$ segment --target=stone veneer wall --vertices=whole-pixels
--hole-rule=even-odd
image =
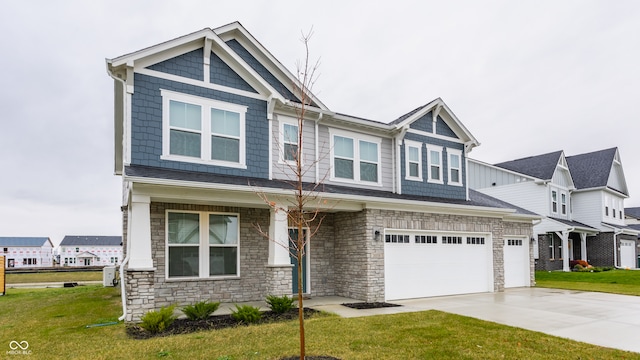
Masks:
[[[343,216],[343,214],[322,213],[319,217],[322,221],[321,226],[315,234],[311,237],[310,241],[308,258],[310,262],[310,283],[307,288],[310,292],[311,296],[332,296],[336,295],[335,288],[336,290],[335,280],[336,276],[335,263],[336,252],[335,247],[337,233],[334,228],[334,218]],[[316,223],[311,226],[318,225]]]

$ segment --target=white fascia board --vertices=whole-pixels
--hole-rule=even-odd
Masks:
[[[295,76],[279,61],[238,22],[234,22],[227,25],[212,30],[224,41],[234,39],[238,40],[251,54],[255,58],[273,74],[276,75],[276,78],[287,87],[292,83],[299,88],[302,88],[302,85],[297,77]],[[327,106],[320,101],[308,88],[306,92],[314,103],[318,104],[319,108],[325,111],[329,110]],[[288,89],[293,93],[295,94],[295,89]],[[268,64],[260,60],[267,59]]]
[[[468,157],[466,158],[471,162],[487,167],[495,169],[503,172],[522,177],[529,179],[537,183],[540,182],[544,182],[544,180],[534,177],[520,173],[490,164],[484,162],[479,160]]]
[[[619,197],[626,199],[630,197],[629,196],[616,190],[610,188],[606,186],[602,186],[600,187],[587,188],[581,189],[577,189],[573,191],[573,193],[577,193],[593,191],[601,191],[612,194]]]

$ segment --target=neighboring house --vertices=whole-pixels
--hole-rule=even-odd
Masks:
[[[628,195],[625,177],[617,148],[613,148],[574,156],[566,157],[563,150],[491,165],[470,158],[470,187],[488,195],[498,198],[544,216],[541,222],[535,225],[533,230],[538,242],[535,250],[536,270],[570,270],[570,260],[586,260],[593,265],[608,266],[635,267],[635,260],[631,263],[630,258],[635,258],[635,239],[638,232],[624,224],[624,200]]]
[[[639,232],[638,239],[639,240],[636,247],[637,262],[636,267],[640,269],[640,207],[630,207],[625,209],[625,224],[629,227]]]
[[[53,245],[49,237],[0,237],[0,255],[5,255],[5,268],[30,268],[49,267],[53,266]]]
[[[116,173],[124,179],[124,258],[125,318],[136,322],[144,312],[171,304],[186,304],[202,300],[233,302],[262,300],[268,294],[291,294],[298,288],[288,248],[289,227],[286,213],[268,206],[259,195],[267,196],[276,208],[286,208],[292,201],[290,150],[302,146],[305,186],[320,185],[316,188],[321,199],[310,210],[319,208],[324,219],[307,246],[303,267],[303,291],[311,296],[344,296],[369,302],[464,293],[500,291],[509,286],[530,286],[533,278],[530,244],[532,221],[540,216],[467,188],[467,153],[479,143],[440,98],[387,123],[332,112],[311,93],[302,130],[297,127],[296,112],[300,107],[299,84],[295,77],[237,22],[215,29],[206,29],[107,61],[108,72],[115,80]],[[257,226],[270,234],[271,242],[259,234]],[[299,129],[304,133],[302,145],[297,139]]]
[[[117,265],[121,263],[123,255],[122,236],[72,236],[66,235],[60,243],[58,250],[59,262],[62,266],[98,266]]]

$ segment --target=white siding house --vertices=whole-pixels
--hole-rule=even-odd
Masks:
[[[122,240],[121,236],[65,236],[60,245],[58,250],[59,262],[62,266],[99,266],[116,265],[121,263],[123,255],[122,246]]]
[[[48,237],[0,237],[0,255],[6,255],[5,268],[30,268],[51,267],[53,264],[53,245],[51,241]]]

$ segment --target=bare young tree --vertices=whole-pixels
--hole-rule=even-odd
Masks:
[[[269,207],[276,211],[284,211],[287,215],[288,224],[298,231],[288,234],[289,245],[282,244],[271,238],[268,232],[256,225],[261,235],[281,246],[286,246],[290,255],[297,263],[297,292],[300,344],[300,359],[305,359],[305,338],[303,296],[303,260],[307,243],[319,230],[324,218],[320,210],[322,207],[326,207],[318,192],[318,187],[322,181],[307,185],[303,180],[305,174],[313,169],[321,157],[316,156],[315,160],[303,162],[303,130],[307,107],[312,104],[311,91],[316,79],[316,72],[319,67],[319,60],[310,65],[309,42],[313,34],[312,29],[307,33],[302,33],[301,40],[305,49],[305,57],[303,62],[297,61],[297,83],[293,84],[299,98],[300,102],[295,104],[297,127],[297,146],[286,146],[279,143],[279,136],[275,142],[280,150],[289,161],[285,162],[285,167],[288,168],[289,179],[283,181],[291,186],[292,194],[284,202],[288,206],[281,206],[269,196],[262,192],[258,194]]]

